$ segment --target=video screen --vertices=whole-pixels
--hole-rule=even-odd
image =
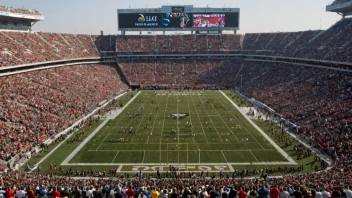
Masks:
[[[162,27],[161,23],[162,19],[162,14],[158,13],[130,13],[126,14],[119,14],[118,17],[119,28],[158,28]]]
[[[225,27],[225,14],[193,14],[193,27],[198,28],[202,28],[219,27]]]
[[[164,14],[163,15],[163,27],[177,28],[192,27],[192,15],[184,13],[166,13]]]

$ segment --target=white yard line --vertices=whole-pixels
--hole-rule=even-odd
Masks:
[[[99,150],[100,147],[109,135],[110,134],[112,130],[109,131],[109,132],[101,142],[97,148],[96,150]],[[110,120],[106,120],[104,121],[108,121]],[[106,124],[105,122],[104,126]]]
[[[277,151],[281,154],[292,164],[297,164],[290,156],[269,137],[266,133],[251,120],[246,114],[242,112],[238,106],[224,93],[220,90],[218,91],[226,98],[227,98],[230,103],[240,112],[249,123],[253,125],[253,127],[263,135],[274,147]]]
[[[203,125],[200,118],[198,113],[197,108],[194,102],[193,97],[191,97],[192,99],[193,106],[195,107],[197,116],[201,126],[204,136],[206,140],[207,144],[209,143],[206,136],[203,126]]]
[[[228,162],[222,150],[221,151],[221,152],[226,162],[227,164]]]
[[[179,115],[178,108],[179,110],[178,99],[178,94],[177,97],[177,101],[176,99],[177,107],[177,120],[176,118],[177,122],[176,124],[177,126],[176,125],[177,130],[176,128],[177,132],[177,137],[178,143],[177,148],[178,146],[178,152],[180,147],[179,143],[179,139],[180,141],[179,136],[179,118],[178,113]],[[179,159],[179,152],[178,154],[178,161]]]
[[[144,100],[143,105],[142,106],[144,110],[143,111],[143,115],[137,128],[135,132],[134,131],[134,136],[138,135],[137,134],[138,129],[139,131],[140,126],[142,123],[142,122],[147,114],[147,111],[145,109],[147,108],[144,108],[144,106],[146,102],[150,97],[150,95],[148,95],[148,98]],[[150,107],[150,104],[149,105]]]
[[[245,126],[243,126],[246,130],[248,133],[246,134],[248,134],[259,144],[262,149],[264,149],[264,147],[262,145],[252,134]],[[240,120],[236,117],[238,116],[234,116],[239,122]],[[218,98],[217,98],[220,103],[223,104]],[[229,112],[228,108],[226,106],[227,111]],[[222,120],[223,120],[221,116],[220,116]],[[225,123],[227,127],[228,127],[226,123]],[[237,137],[236,138],[238,141]]]
[[[105,142],[106,138],[109,136],[112,131],[111,129],[108,134],[107,134],[103,140],[99,145],[97,149],[95,150],[99,150],[100,146],[104,143],[103,142]],[[130,126],[130,124],[135,120],[132,119],[129,124],[128,126]],[[143,104],[144,106],[145,101]],[[116,114],[115,119],[117,116]]]
[[[111,163],[113,163],[115,160],[119,152],[118,150],[114,158]]]
[[[101,128],[105,126],[105,125],[109,120],[107,119],[91,133],[88,137],[84,139],[82,143],[72,152],[66,158],[60,165],[67,165],[70,160],[88,143],[100,130]],[[120,114],[123,110],[129,106],[129,104],[133,102],[138,96],[141,92],[139,91],[122,109],[121,107],[121,111],[118,112],[116,116]],[[41,160],[45,160],[44,158]],[[41,163],[41,161],[37,163]]]
[[[223,143],[223,141],[218,131],[216,125],[215,127],[214,123],[209,115],[207,109],[206,111],[207,113],[210,120],[210,121],[215,129],[215,130],[217,133],[222,143]],[[202,97],[198,96],[201,102],[202,102],[201,98]]]
[[[163,144],[162,143],[161,144],[163,132],[165,121],[165,115],[166,117],[165,113],[163,113],[164,117],[163,118],[163,123],[160,136],[160,141],[159,145]],[[169,95],[167,95],[168,97],[167,96],[167,100],[166,104],[165,109],[167,109],[169,97]]]
[[[143,161],[142,159],[142,164],[144,164],[145,154],[146,152],[144,150]]]
[[[142,163],[144,164],[140,163],[71,163],[66,165],[73,166],[118,166],[122,165],[131,166],[166,166],[168,167],[170,165],[175,166],[179,165],[183,166],[190,165],[194,165],[199,166],[199,163],[188,163],[190,164],[184,163]],[[201,165],[208,166],[212,166],[225,165],[223,166],[234,165],[238,166],[247,165],[296,165],[296,163],[286,162],[243,162],[241,163],[202,163]]]
[[[119,165],[116,171],[116,172],[120,172],[123,166],[124,165]]]
[[[87,150],[90,152],[115,152],[119,151],[124,152],[124,151],[129,152],[137,152],[146,151],[144,150],[131,150],[127,149],[129,150],[97,150],[99,151],[93,150]],[[201,150],[202,151],[210,152],[223,151],[230,151],[234,152],[247,151],[247,152],[251,150],[245,149],[247,150],[243,149],[235,150],[231,149],[233,150]],[[151,152],[162,151],[167,151],[174,152],[171,150],[146,150]],[[193,152],[191,151],[197,152],[200,150],[181,150],[179,151],[186,151]],[[261,149],[254,149],[251,151],[264,151]],[[275,151],[275,149],[266,149],[266,151]],[[175,142],[174,144],[176,144]],[[176,153],[176,150],[175,151]]]
[[[192,124],[192,128],[193,126],[191,117],[191,113],[189,103],[187,99],[186,98],[189,112],[190,122]],[[193,143],[195,143],[195,137],[193,137]],[[193,130],[192,129],[192,131],[193,131]]]
[[[240,142],[236,135],[233,133],[231,129],[224,120],[221,115],[215,107],[213,108],[215,108],[217,113],[220,117],[223,122],[234,136],[238,142]],[[223,104],[219,99],[217,100],[220,101],[221,104]]]
[[[251,144],[258,144],[258,143],[254,141],[252,142],[248,142],[232,143],[222,143],[222,145],[236,145]],[[127,143],[132,145],[135,144],[142,145],[146,145],[146,143]],[[170,143],[161,143],[162,144],[177,144],[174,142]],[[157,144],[159,145],[160,143],[148,143],[148,145],[153,144]],[[201,144],[199,143],[188,143],[189,145],[193,144],[191,145],[196,144]],[[220,143],[206,143],[209,144],[214,144],[218,145]],[[117,143],[117,144],[121,144],[119,143],[121,142]],[[261,150],[263,150],[262,148]]]
[[[263,150],[264,148],[261,144],[252,134],[245,126],[243,126],[247,131],[248,132],[251,137],[252,135],[252,137],[262,148]]]
[[[257,162],[260,162],[258,160],[252,152],[253,151],[249,150],[250,152]]]

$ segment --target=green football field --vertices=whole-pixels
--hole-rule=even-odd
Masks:
[[[102,166],[121,165],[120,170],[131,171],[138,170],[138,166],[175,165],[185,165],[206,166],[227,165],[256,164],[289,164],[290,162],[246,119],[220,91],[198,91],[188,92],[166,91],[144,91],[139,93],[127,107],[114,119],[105,121],[103,126],[90,138],[82,143],[82,147],[61,165],[80,166]]]

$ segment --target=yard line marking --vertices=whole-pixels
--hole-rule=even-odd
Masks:
[[[194,102],[193,97],[190,98],[192,98],[193,106],[195,107],[197,116],[202,129],[204,136],[206,140],[207,144],[209,143],[206,136],[203,126],[201,122],[201,120],[199,116],[197,108]]]
[[[189,103],[187,99],[186,99],[188,107],[189,112],[190,122],[192,125],[192,129],[193,127],[191,116],[191,113]],[[195,137],[193,137],[193,143],[195,143]],[[192,131],[193,132],[193,128]],[[192,96],[191,95],[191,97],[192,97]],[[192,133],[192,134],[193,134],[194,133]]]
[[[117,170],[116,171],[116,172],[120,172],[123,166],[124,165],[119,165]]]
[[[147,113],[147,111],[143,112],[143,114],[144,114],[136,130],[133,134],[134,134],[130,142],[132,142],[137,134],[137,132],[144,118]],[[144,100],[142,107],[143,105],[143,109],[146,102],[150,97],[149,93],[148,95],[148,98]],[[132,119],[128,126],[129,127],[134,120],[135,119]],[[140,108],[138,108],[137,113],[139,109]],[[149,105],[150,107],[150,104]]]
[[[143,152],[147,150],[131,150],[127,149],[125,150],[97,150],[99,151],[93,150],[87,150],[90,152],[115,152],[119,151],[122,152],[126,151],[131,152]],[[219,151],[226,151],[239,152],[250,151],[247,149],[241,149],[237,150],[231,149],[229,150],[200,150],[202,151],[212,152]],[[264,151],[261,149],[252,149],[252,151]],[[146,151],[152,152],[161,151],[159,150],[148,150]],[[176,153],[176,150],[172,150],[168,149],[170,150],[160,150],[163,151],[168,151],[170,152],[175,151]],[[265,151],[275,151],[275,149],[265,149]],[[179,150],[182,151],[196,151],[198,152],[199,150]]]
[[[148,135],[146,144],[148,144],[149,140],[149,135]]]
[[[260,146],[260,148],[261,146],[263,150],[264,148],[260,142],[253,136],[245,126],[243,126],[247,131],[250,136],[252,136],[252,137]],[[230,112],[227,107],[226,104],[224,105],[227,111]],[[222,104],[224,103],[220,102],[222,101],[217,98],[218,101]],[[237,117],[236,115],[235,118],[239,121],[240,121]],[[228,127],[226,123],[225,123],[227,127]],[[237,137],[235,138],[239,141],[237,138]],[[222,118],[221,119],[224,121]]]
[[[220,117],[223,122],[224,124],[225,122],[225,124],[230,131],[235,137],[238,142],[240,142],[236,135],[233,133],[231,129],[224,120],[221,115],[218,111],[214,106],[213,104],[213,106],[217,113]],[[218,99],[218,102],[219,100],[222,105],[222,102]]]
[[[60,165],[64,165],[68,164],[69,161],[85,146],[100,130],[100,129],[104,127],[105,125],[109,120],[107,119],[92,132],[89,136],[84,139],[82,143],[78,145],[78,147],[71,152]],[[121,109],[120,113],[117,114],[117,117],[122,111],[123,113],[124,109],[128,107],[130,103],[132,103],[138,96],[141,92],[140,91]],[[46,158],[44,157],[42,160],[43,160]],[[40,163],[41,163],[41,161],[37,162]],[[62,143],[65,142],[64,140]],[[46,156],[48,156],[47,154]]]
[[[209,115],[207,109],[206,111],[208,115],[208,118],[210,118],[210,120],[216,131],[222,143],[223,143],[223,141],[217,129],[217,128]],[[198,97],[202,103],[201,97],[199,95]]]
[[[193,165],[197,166],[200,164],[196,163],[188,163],[190,164],[184,163],[160,163],[142,163],[144,164],[138,163],[112,163],[114,164],[108,163],[70,163],[65,165],[76,166],[162,166],[169,167],[169,165],[176,166],[180,165],[181,166]],[[202,165],[207,166],[213,166],[222,165],[226,166],[233,165],[238,165],[242,166],[247,165],[297,165],[296,163],[288,162],[280,162],[274,161],[272,162],[251,162],[231,163],[202,163]],[[151,171],[142,171],[145,173],[155,173],[155,170]],[[122,171],[125,172],[134,173],[137,171]],[[218,172],[218,170],[214,171],[208,171],[211,172]],[[191,171],[194,172],[201,172],[200,170],[198,171]],[[232,171],[222,171],[225,172],[234,172]]]
[[[249,150],[250,152],[257,162],[260,162],[258,160],[252,152],[253,151]]]
[[[241,111],[240,110],[240,109],[231,99],[227,97],[225,93],[224,93],[220,90],[218,91],[236,108],[249,123],[258,131],[275,147],[280,154],[284,156],[289,162],[293,164],[297,164],[287,153],[272,140],[263,130],[259,127],[247,116]]]
[[[179,115],[178,117],[179,111],[178,113],[179,109],[178,100],[178,94],[177,97],[177,102],[176,100],[177,106],[177,121],[176,126],[177,124],[176,128],[177,126],[177,135],[178,139],[177,137],[178,143],[177,147],[178,149],[178,164],[179,162],[179,158],[180,154],[179,153],[180,149],[179,140],[180,140],[179,135]]]
[[[221,152],[226,162],[227,164],[228,162],[222,150],[221,151]]]
[[[247,131],[250,135],[250,137],[251,135],[253,139],[256,140],[257,143],[264,149],[264,148],[260,142],[250,133],[252,132],[248,132],[250,131],[244,126],[243,126]]]
[[[119,152],[118,150],[114,158],[111,163],[113,163],[115,160]]]
[[[109,135],[110,134],[112,130],[109,131],[109,132],[105,137],[102,142],[101,142],[96,150],[99,150],[100,147]]]
[[[146,152],[144,150],[143,160],[142,161],[142,165],[144,163],[145,155]]]
[[[160,143],[158,144],[163,144],[161,143],[162,139],[163,131],[165,123],[165,113],[162,115],[164,115],[162,129],[161,130],[160,139]],[[166,109],[168,105],[169,95],[168,95],[165,109]]]
[[[103,140],[99,145],[97,149],[95,150],[99,150],[100,147],[103,143],[113,130],[110,130],[109,132]],[[142,92],[139,92],[136,96],[137,96],[140,95],[138,94]],[[130,122],[131,123],[133,120]],[[136,97],[136,98],[137,98],[138,97]]]

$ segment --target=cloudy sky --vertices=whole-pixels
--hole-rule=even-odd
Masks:
[[[132,8],[156,8],[166,4],[171,5],[187,5],[191,4],[197,7],[231,7],[238,7],[241,9],[240,24],[240,29],[239,33],[268,32],[279,31],[297,31],[313,29],[326,29],[341,18],[338,14],[325,12],[325,6],[334,0],[146,0],[56,0],[1,0],[0,5],[24,8],[37,9],[44,15],[45,21],[36,24],[34,29],[35,31],[56,32],[75,33],[98,34],[103,30],[105,34],[117,34],[117,9]]]

